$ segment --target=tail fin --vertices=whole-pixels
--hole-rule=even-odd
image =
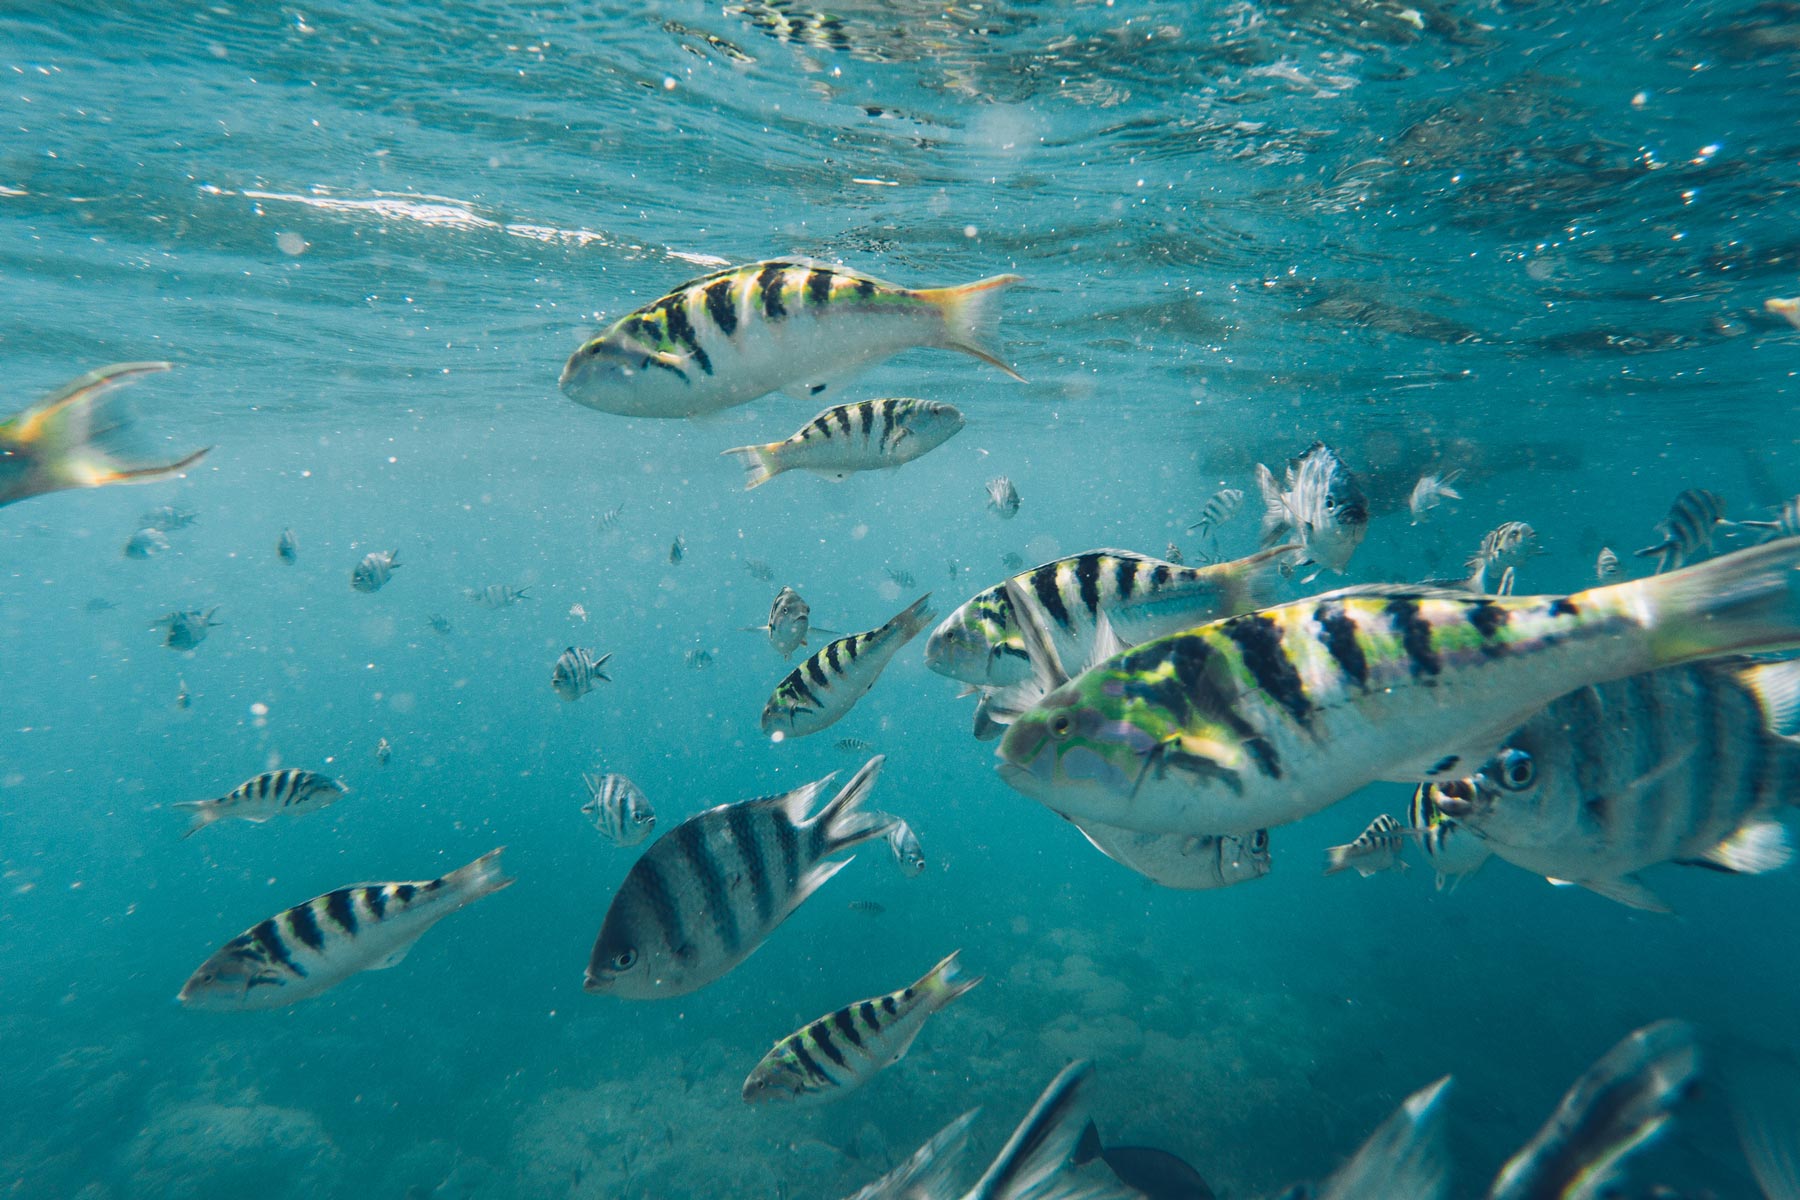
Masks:
[[[1490,1200],[1524,1200],[1528,1197],[1554,1196],[1570,1200],[1588,1200],[1606,1189],[1621,1161],[1661,1130],[1700,1069],[1694,1027],[1673,1019],[1651,1025],[1630,1034],[1580,1077],[1538,1134],[1504,1165],[1489,1194]]]
[[[969,1128],[981,1110],[973,1109],[954,1120],[922,1146],[901,1166],[855,1193],[847,1200],[916,1200],[923,1197],[951,1196],[954,1192],[953,1179],[958,1161],[966,1149],[969,1138]]]
[[[931,624],[937,615],[927,606],[931,593],[927,593],[883,625],[883,632],[894,628],[900,632],[902,645],[916,636]]]
[[[211,448],[202,449],[171,464],[133,465],[122,461],[106,448],[107,439],[127,428],[129,421],[106,402],[108,392],[143,375],[168,370],[173,365],[164,361],[114,364],[87,373],[0,425],[0,436],[28,449],[38,461],[42,485],[28,493],[129,482],[147,482],[175,475],[197,463]]]
[[[504,847],[498,847],[468,864],[443,876],[440,881],[447,888],[458,893],[458,905],[467,904],[510,886],[517,880],[504,874],[499,859]]]
[[[1625,599],[1625,607],[1641,618],[1650,617],[1652,665],[1659,667],[1732,653],[1758,653],[1800,647],[1800,537],[1774,540],[1668,574],[1592,590],[1582,596],[1606,593]]]
[[[919,289],[912,294],[940,308],[945,321],[944,346],[970,355],[990,364],[1021,383],[1026,381],[992,349],[990,344],[1000,319],[1000,297],[1005,289],[1022,281],[1019,275],[1003,274],[956,287]]]
[[[786,470],[776,461],[775,452],[782,443],[759,444],[732,448],[722,451],[722,455],[736,455],[747,474],[746,490],[752,490]]]
[[[174,802],[171,807],[179,809],[190,810],[195,813],[195,819],[182,836],[184,840],[223,817],[222,809],[212,800]]]
[[[1220,601],[1220,616],[1236,615],[1269,606],[1276,602],[1279,584],[1284,581],[1286,571],[1292,568],[1291,558],[1296,561],[1304,555],[1304,547],[1297,542],[1267,548],[1247,557],[1201,569],[1205,572],[1221,572],[1227,580]]]
[[[960,949],[945,958],[914,984],[915,991],[927,995],[929,1011],[937,1012],[981,982],[985,976],[966,978],[961,974],[957,961]]]
[[[1273,545],[1294,528],[1292,515],[1272,473],[1264,464],[1257,463],[1255,477],[1263,509],[1261,520],[1260,544],[1266,547]]]
[[[816,816],[805,822],[805,828],[820,830],[823,844],[816,857],[824,858],[884,835],[892,819],[886,815],[865,810],[859,806],[873,788],[885,760],[885,756],[877,755],[870,759],[858,772]]]
[[[1326,864],[1322,874],[1329,876],[1342,872],[1351,866],[1353,854],[1356,848],[1354,843],[1329,847],[1326,850]]]
[[[1339,1169],[1318,1191],[1319,1200],[1435,1200],[1443,1195],[1447,1182],[1447,1169],[1441,1149],[1442,1102],[1452,1080],[1447,1076],[1411,1095],[1361,1146],[1352,1160]]]
[[[1800,1200],[1800,1063],[1759,1050],[1735,1053],[1726,1078],[1741,1147],[1766,1200]]]
[[[1080,1181],[1066,1174],[1075,1150],[1089,1119],[1081,1090],[1093,1070],[1090,1062],[1079,1060],[1070,1064],[1052,1081],[977,1184],[967,1194],[967,1200],[1021,1200],[1053,1197],[1057,1200],[1126,1200],[1140,1195],[1113,1180]]]

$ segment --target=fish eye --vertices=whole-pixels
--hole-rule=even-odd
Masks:
[[[1055,714],[1048,722],[1049,733],[1054,739],[1061,740],[1067,738],[1072,731],[1074,723],[1073,719],[1067,712]]]
[[[1507,790],[1518,791],[1529,787],[1535,779],[1535,763],[1530,754],[1519,749],[1509,749],[1502,754],[1499,761],[1499,781]]]
[[[1257,830],[1252,838],[1251,844],[1253,852],[1260,854],[1266,851],[1269,843],[1267,830]]]
[[[634,815],[634,822],[641,825],[653,823],[655,819],[654,815],[650,813],[639,812]]]
[[[610,962],[613,970],[624,971],[631,969],[637,961],[637,952],[633,949],[627,948],[614,955]]]

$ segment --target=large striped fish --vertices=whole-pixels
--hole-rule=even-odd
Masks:
[[[175,802],[172,807],[193,811],[196,819],[182,836],[187,838],[215,821],[227,818],[238,818],[259,824],[280,813],[323,808],[338,800],[348,789],[338,780],[315,772],[293,768],[286,768],[261,774],[237,786],[224,796],[205,800]]]
[[[1507,736],[1499,751],[1470,778],[1434,785],[1435,805],[1494,855],[1553,880],[1575,883],[1626,904],[1653,911],[1668,911],[1637,877],[1637,872],[1663,862],[1690,862],[1739,873],[1758,873],[1785,865],[1792,853],[1779,811],[1800,799],[1800,744],[1791,739],[1800,728],[1800,661],[1750,665],[1706,663],[1659,670],[1574,691],[1555,701]]]
[[[1019,378],[988,344],[999,318],[999,295],[1020,277],[1002,274],[958,287],[909,290],[845,268],[803,259],[778,259],[725,269],[691,281],[622,318],[573,353],[562,372],[560,387],[576,403],[601,411],[630,416],[677,418],[713,413],[782,389],[801,396],[820,396],[864,368],[914,347],[938,347],[964,352]]]
[[[982,981],[982,977],[964,978],[957,967],[958,951],[945,958],[913,984],[888,994],[856,1002],[817,1019],[776,1043],[746,1078],[741,1092],[746,1103],[822,1101],[842,1097],[903,1057],[930,1017]]]
[[[790,470],[804,470],[834,481],[843,481],[855,473],[896,468],[942,445],[964,427],[963,413],[947,403],[908,398],[881,398],[828,408],[784,441],[730,448],[721,453],[736,456],[747,472],[746,491]]]
[[[879,628],[833,640],[794,669],[775,689],[761,715],[761,729],[777,737],[802,736],[823,730],[842,718],[871,687],[899,649],[925,628],[935,614],[928,609],[929,592]]]
[[[463,867],[431,881],[352,885],[331,891],[260,922],[210,956],[187,981],[177,999],[190,1008],[210,1010],[249,1010],[275,1008],[316,996],[361,971],[396,966],[429,928],[455,911],[515,882],[501,872],[498,848]]]
[[[113,364],[87,373],[0,423],[0,506],[55,491],[166,479],[196,465],[209,451],[204,448],[169,464],[133,464],[119,458],[117,442],[130,423],[108,393],[147,374],[171,369],[167,361]]]
[[[834,774],[782,795],[718,806],[690,818],[654,842],[633,867],[609,907],[587,968],[585,990],[633,999],[650,999],[687,994],[721,977],[746,958],[817,889],[852,860],[827,861],[831,856],[885,835],[893,818],[861,809],[884,760],[877,755],[815,815],[808,815],[815,801],[836,778]]]
[[[1241,833],[1298,820],[1377,780],[1422,781],[1461,777],[1542,704],[1580,687],[1710,656],[1800,647],[1800,539],[1783,539],[1670,574],[1562,596],[1497,597],[1399,587],[1350,589],[1218,621],[1124,651],[1057,688],[1011,726],[1000,745],[1001,774],[1012,786],[1067,816],[1160,833]]]

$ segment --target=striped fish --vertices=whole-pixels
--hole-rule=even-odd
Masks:
[[[981,982],[982,977],[964,978],[957,967],[958,951],[945,958],[912,985],[886,995],[856,1002],[818,1019],[776,1043],[747,1077],[741,1093],[749,1104],[784,1102],[814,1103],[838,1098],[863,1085],[875,1074],[898,1062],[906,1053],[929,1018]]]
[[[909,823],[902,819],[896,819],[889,828],[887,834],[887,843],[895,863],[904,876],[911,878],[916,877],[925,871],[927,863],[920,841]]]
[[[1666,517],[1655,527],[1661,539],[1658,543],[1636,552],[1638,557],[1656,557],[1658,574],[1680,566],[1701,552],[1710,548],[1715,531],[1721,525],[1731,527],[1733,523],[1725,519],[1726,504],[1716,493],[1702,489],[1688,489],[1678,494]]]
[[[122,550],[125,557],[137,559],[147,559],[170,549],[171,543],[163,531],[149,527],[138,529],[129,539]]]
[[[1800,728],[1800,660],[1750,665],[1709,663],[1673,667],[1579,689],[1556,700],[1512,732],[1472,777],[1436,786],[1435,805],[1499,857],[1552,880],[1572,882],[1640,909],[1668,911],[1636,874],[1663,862],[1689,862],[1731,872],[1758,873],[1785,865],[1792,853],[1778,813],[1800,796],[1800,744],[1790,739]]]
[[[1268,834],[1263,829],[1244,836],[1223,836],[1144,833],[1092,821],[1073,822],[1090,844],[1107,857],[1163,887],[1179,890],[1214,890],[1268,875],[1272,865]]]
[[[1423,783],[1416,788],[1408,808],[1408,825],[1436,873],[1436,888],[1441,891],[1458,883],[1462,877],[1477,870],[1492,856],[1492,852],[1480,838],[1443,813],[1437,803],[1439,789],[1448,785],[1440,783]]]
[[[823,730],[842,718],[871,687],[897,651],[925,628],[935,615],[928,608],[929,592],[879,628],[835,639],[796,668],[776,688],[761,714],[761,730],[778,738],[803,736]]]
[[[1544,703],[1579,687],[1712,656],[1800,648],[1800,540],[1786,538],[1678,572],[1563,596],[1489,597],[1397,587],[1353,588],[1221,620],[1124,651],[1062,685],[1012,725],[1000,743],[1001,774],[1012,786],[1064,815],[1160,833],[1243,833],[1300,819],[1379,779],[1415,782],[1459,777]]]
[[[1765,537],[1785,537],[1800,536],[1800,496],[1796,496],[1777,509],[1773,520],[1765,521],[1737,521],[1738,526],[1762,531]]]
[[[1265,465],[1257,463],[1256,478],[1263,505],[1261,545],[1266,548],[1291,541],[1300,543],[1305,553],[1300,563],[1312,563],[1341,574],[1367,533],[1369,517],[1368,499],[1358,481],[1337,453],[1321,441],[1316,441],[1301,456],[1289,461],[1281,484]]]
[[[349,791],[339,780],[315,772],[293,768],[286,768],[261,774],[242,783],[220,798],[175,802],[172,807],[192,811],[196,819],[182,836],[188,837],[216,821],[233,817],[259,824],[278,814],[312,810],[327,807]]]
[[[1203,537],[1215,537],[1218,528],[1234,519],[1241,509],[1245,494],[1241,489],[1223,488],[1214,494],[1204,506],[1199,520],[1188,527],[1188,533],[1198,532]]]
[[[354,590],[365,593],[373,593],[380,590],[390,579],[393,571],[401,565],[397,561],[398,549],[386,552],[371,552],[360,560],[352,572],[351,585]]]
[[[1184,561],[1184,553],[1175,541],[1167,541],[1165,549],[1165,560],[1176,565],[1182,565]]]
[[[1406,865],[1401,856],[1401,847],[1405,836],[1399,822],[1387,814],[1379,814],[1352,843],[1327,848],[1324,875],[1331,875],[1353,867],[1365,878],[1386,870],[1397,868],[1404,869]]]
[[[1102,614],[1121,643],[1133,644],[1272,603],[1280,581],[1280,566],[1298,547],[1282,545],[1239,560],[1206,567],[1191,568],[1118,549],[1100,549],[1048,562],[1011,578],[1043,608],[1058,656],[1067,664],[1089,662]],[[1004,581],[982,591],[949,614],[931,634],[926,647],[926,665],[935,672],[968,683],[1001,688],[1027,681],[1033,673]]]
[[[170,362],[139,362],[117,364],[91,371],[0,423],[0,506],[56,491],[167,479],[192,467],[209,452],[204,448],[170,464],[131,464],[116,456],[118,436],[130,423],[109,392],[144,375],[169,370]]]
[[[177,997],[187,1007],[204,1010],[252,1010],[276,1008],[319,995],[359,972],[396,966],[429,928],[455,911],[515,882],[502,874],[499,848],[459,869],[431,881],[352,885],[332,891],[264,920],[224,945],[194,972]]]
[[[293,565],[297,563],[298,553],[298,538],[291,529],[284,529],[278,541],[277,548],[278,560],[287,565]]]
[[[502,584],[491,584],[481,589],[465,588],[463,594],[469,600],[491,610],[496,610],[514,605],[523,600],[530,599],[529,587],[517,588]]]
[[[613,657],[610,652],[595,658],[593,652],[585,648],[571,646],[565,648],[554,665],[551,686],[564,701],[573,702],[588,694],[601,681],[611,682],[610,677],[601,668]]]
[[[737,456],[747,473],[746,490],[753,489],[788,470],[804,470],[834,481],[842,481],[859,472],[896,468],[940,446],[965,426],[962,413],[950,404],[911,398],[882,398],[828,408],[784,441],[726,449],[722,454]]]
[[[1020,497],[1012,481],[1007,476],[1000,476],[987,481],[985,488],[988,496],[987,507],[1005,521],[1015,517],[1021,505]]]
[[[159,619],[155,624],[165,628],[164,645],[180,652],[194,649],[209,636],[208,630],[224,623],[212,620],[219,607],[215,606],[206,610],[181,610],[172,612]]]
[[[1615,552],[1609,547],[1602,546],[1596,561],[1595,574],[1598,582],[1605,583],[1617,577],[1620,572],[1620,562]]]
[[[639,858],[611,902],[587,968],[585,990],[634,1000],[684,995],[719,979],[750,955],[815,891],[852,860],[827,861],[832,856],[886,834],[889,819],[859,808],[877,779],[883,758],[875,756],[815,815],[807,815],[835,778],[834,774],[782,795],[718,806],[694,816],[661,837]]]
[[[1510,572],[1541,551],[1537,533],[1528,523],[1509,520],[1485,534],[1477,551],[1464,565],[1471,572],[1463,587],[1474,593],[1497,593],[1500,581]]]
[[[630,416],[678,418],[703,415],[739,405],[779,389],[806,396],[820,396],[863,369],[910,348],[937,347],[964,352],[1019,378],[987,345],[999,316],[999,296],[1020,277],[1006,274],[951,288],[907,289],[843,268],[804,259],[778,259],[725,269],[691,281],[627,315],[574,352],[563,370],[559,386],[576,403],[601,411]]]
[[[648,799],[638,786],[622,774],[611,773],[598,776],[582,775],[591,798],[580,810],[588,816],[603,837],[620,846],[634,846],[645,840],[654,829],[656,815]]]

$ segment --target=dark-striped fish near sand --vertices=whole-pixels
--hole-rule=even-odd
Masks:
[[[611,682],[610,677],[602,669],[612,656],[610,652],[596,658],[593,652],[585,648],[570,646],[565,649],[554,664],[551,684],[553,690],[565,701],[574,702],[592,691],[599,682]]]
[[[364,593],[373,593],[378,591],[390,581],[393,571],[402,566],[397,561],[398,549],[390,551],[371,552],[363,557],[353,569],[351,583],[352,589]]]
[[[175,802],[172,807],[194,812],[195,820],[182,836],[188,837],[214,822],[228,818],[237,818],[259,824],[278,814],[311,811],[329,806],[349,790],[338,780],[315,772],[293,768],[285,768],[261,774],[242,783],[223,796],[213,799]]]
[[[135,464],[123,458],[120,443],[130,423],[112,391],[147,374],[169,370],[168,362],[120,363],[91,371],[0,423],[0,506],[56,491],[168,479],[196,465],[209,451],[204,448],[168,464]]]
[[[1720,526],[1731,527],[1733,523],[1725,519],[1726,503],[1715,493],[1702,489],[1687,489],[1678,495],[1664,519],[1655,527],[1661,541],[1636,552],[1638,557],[1656,557],[1658,575],[1671,568],[1678,568],[1711,546],[1714,533]]]
[[[958,950],[945,958],[916,982],[900,990],[845,1006],[812,1022],[775,1044],[746,1078],[741,1094],[747,1103],[815,1103],[842,1097],[903,1058],[930,1017],[981,982],[982,977],[964,978],[957,966]]]
[[[186,651],[194,649],[209,636],[209,629],[224,624],[212,619],[219,606],[203,610],[180,610],[172,612],[159,619],[155,624],[165,629],[164,645],[173,650]]]
[[[836,779],[835,773],[786,794],[719,806],[696,815],[657,839],[635,864],[611,902],[587,968],[585,990],[633,1000],[685,995],[717,980],[754,952],[807,898],[852,860],[831,857],[886,834],[890,818],[860,808],[877,779],[883,759],[874,757],[815,815],[812,806]]]
[[[801,663],[778,685],[765,706],[760,720],[762,730],[779,738],[805,736],[823,730],[842,718],[869,690],[899,649],[926,628],[934,616],[928,607],[929,592],[878,628],[836,639]]]
[[[908,289],[844,268],[805,259],[778,259],[724,269],[691,281],[622,318],[573,353],[559,383],[566,396],[585,407],[628,416],[678,418],[717,412],[781,389],[798,396],[820,396],[876,362],[913,347],[939,347],[964,352],[1019,378],[988,344],[999,318],[999,296],[1020,277],[1004,274],[953,288]]]
[[[292,529],[284,529],[278,540],[276,550],[279,561],[287,565],[293,565],[297,563],[299,545],[297,537]]]
[[[352,885],[332,891],[266,919],[226,944],[195,971],[177,997],[188,1008],[204,1010],[251,1010],[277,1008],[319,995],[361,971],[395,967],[430,927],[457,910],[515,882],[502,874],[498,848],[457,870],[430,881]]]
[[[962,412],[948,404],[912,398],[882,398],[828,408],[784,441],[726,449],[722,454],[736,456],[747,473],[746,490],[753,489],[786,471],[803,470],[833,481],[843,481],[855,473],[896,468],[940,446],[964,427]]]
[[[1326,850],[1325,876],[1353,868],[1364,878],[1391,869],[1404,869],[1406,865],[1401,856],[1401,848],[1407,836],[1402,825],[1392,816],[1380,813],[1363,832],[1349,844],[1330,847]]]
[[[609,773],[597,776],[584,774],[583,780],[591,797],[581,810],[592,822],[603,837],[618,845],[628,847],[642,843],[654,829],[656,816],[651,803],[639,787],[623,774]]]

